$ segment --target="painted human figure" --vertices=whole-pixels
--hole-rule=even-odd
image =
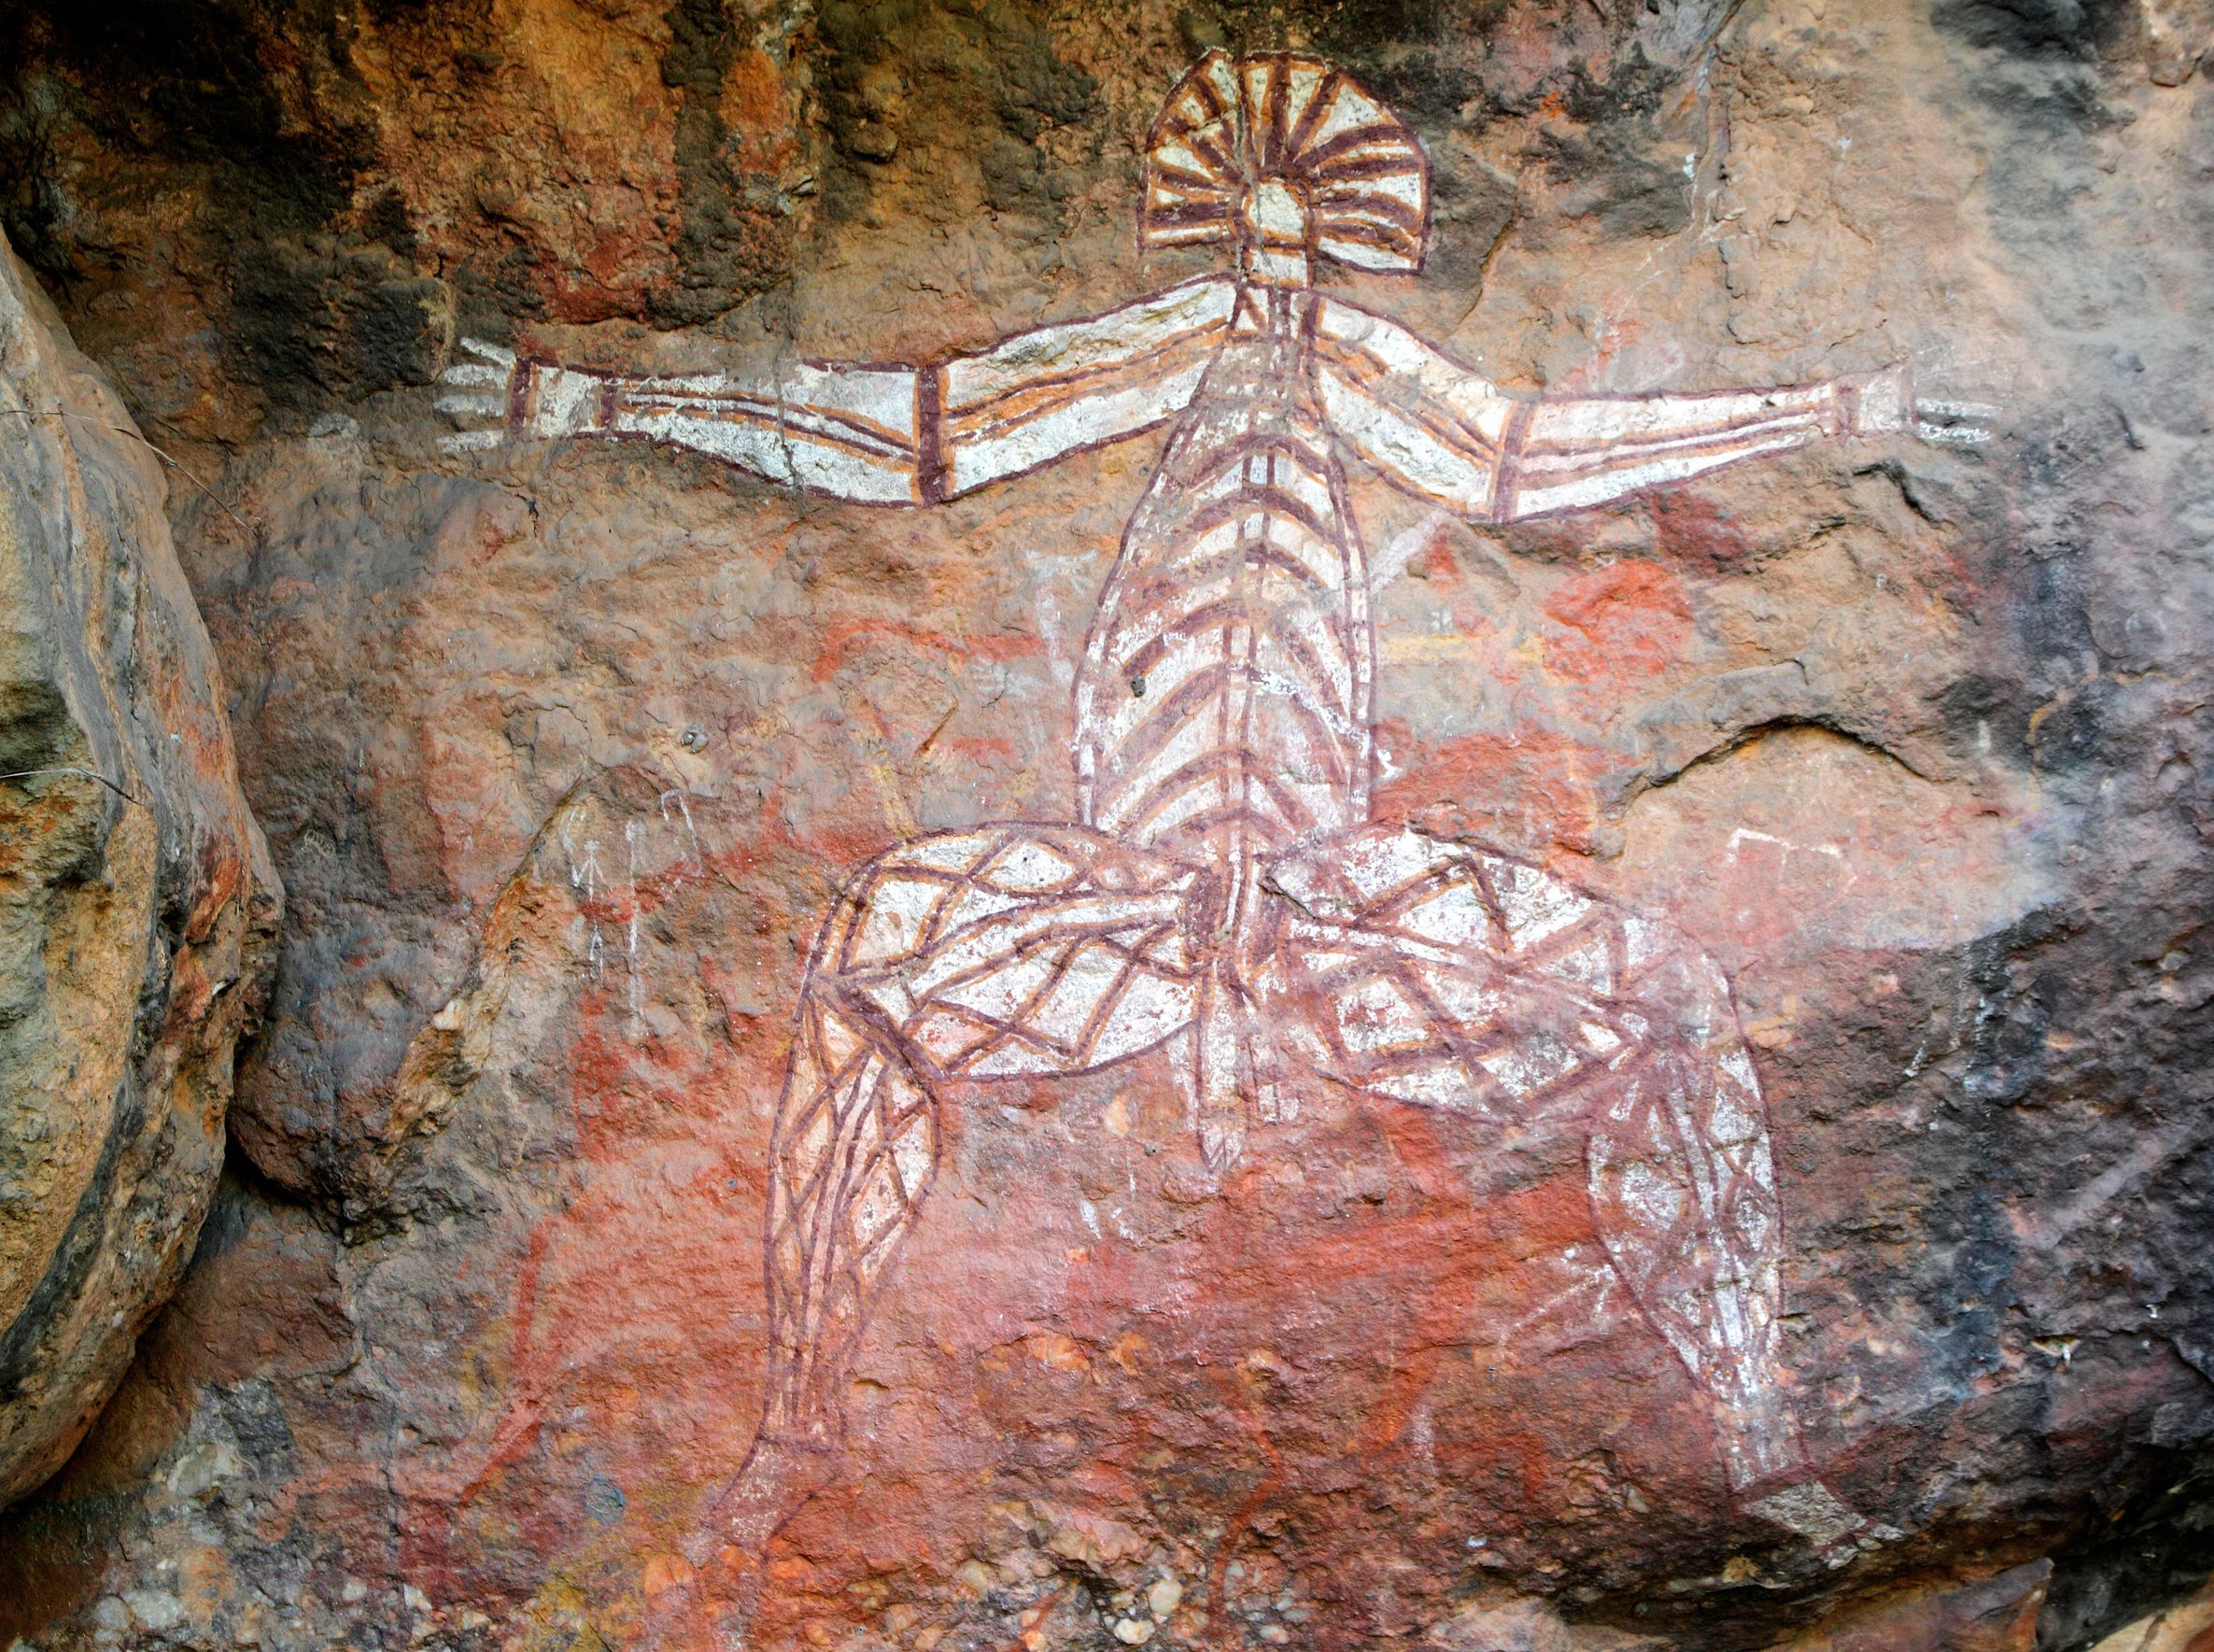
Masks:
[[[1584,1132],[1593,1224],[1630,1296],[1708,1397],[1728,1480],[1754,1506],[1821,1541],[1849,1537],[1858,1520],[1809,1476],[1777,1358],[1780,1220],[1760,1089],[1721,972],[1681,934],[1511,855],[1370,820],[1375,654],[1364,551],[1346,499],[1347,459],[1474,520],[1505,523],[1602,504],[1647,487],[1833,437],[1905,431],[1972,440],[1972,426],[1930,424],[1898,371],[1783,388],[1640,395],[1511,396],[1391,320],[1314,288],[1319,261],[1383,273],[1418,270],[1427,232],[1427,162],[1411,129],[1348,77],[1312,57],[1207,54],[1178,85],[1149,139],[1141,245],[1222,244],[1236,264],[1090,319],[1020,333],[990,350],[923,366],[808,364],[769,378],[610,375],[475,346],[442,405],[493,423],[452,439],[458,448],[521,439],[630,438],[684,445],[774,481],[881,505],[929,505],[1025,473],[1079,449],[1173,425],[1099,601],[1074,692],[1077,821],[943,832],[896,845],[853,877],[828,916],[807,970],[775,1135],[766,1260],[772,1336],[766,1409],[752,1456],[717,1514],[724,1539],[756,1553],[830,1461],[854,1348],[939,1162],[939,1094],[950,1082],[1085,1072],[1170,1046],[1206,1165],[1218,1176],[1240,1158],[1249,1132],[1334,1086],[1500,1124],[1552,1120]]]

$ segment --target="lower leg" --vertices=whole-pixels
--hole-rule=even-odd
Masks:
[[[1778,1350],[1780,1224],[1759,1096],[1709,1050],[1673,1041],[1627,1062],[1594,1096],[1587,1156],[1591,1208],[1601,1238],[1636,1303],[1706,1393],[1732,1491],[1786,1481],[1804,1473],[1804,1454]]]
[[[868,1314],[935,1176],[938,1143],[936,1102],[895,1052],[882,1047],[865,1025],[841,1011],[831,992],[810,985],[773,1140],[773,1176],[765,1242],[770,1338],[762,1415],[749,1456],[710,1518],[709,1538],[756,1556],[790,1515],[831,1477],[842,1443],[847,1380]]]

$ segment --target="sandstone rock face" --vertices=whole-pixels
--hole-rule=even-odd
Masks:
[[[0,1529],[0,1629],[35,1646],[684,1647],[805,1647],[2060,1648],[2200,1631],[2214,1420],[2206,910],[2214,888],[2206,275],[2214,206],[2209,18],[2181,4],[985,5],[497,4],[24,12],[0,145],[10,224],[79,333],[212,490],[172,498],[179,552],[224,668],[243,782],[289,890],[279,977],[232,1116],[242,1149],[183,1286],[86,1448]],[[1221,611],[1097,664],[1086,646],[1126,541],[1152,570],[1223,474],[1333,600],[1357,583],[1367,617],[1247,674],[1300,842],[1247,865],[1111,805],[1127,745]],[[1229,149],[1163,159],[1163,106],[1214,48],[1340,67],[1405,124],[1369,150],[1287,113],[1280,148],[1360,166],[1269,195]],[[1257,473],[1184,463],[1200,441],[1130,412],[1227,338],[1241,351],[1195,404],[1297,427]],[[953,886],[999,927],[956,969],[915,903]],[[1169,307],[919,374],[1188,283]],[[1376,731],[1368,799],[1312,753]],[[1200,586],[1123,582],[1102,635]],[[992,419],[1051,462],[985,485]],[[1744,385],[1772,393],[1719,419],[1655,397]],[[1382,205],[1425,189],[1417,273]],[[1580,997],[1533,986],[1546,916]],[[1345,669],[1373,627],[1372,710]]]
[[[171,544],[162,472],[99,370],[75,350],[51,305],[6,247],[0,247],[0,1501],[34,1488],[69,1454],[121,1377],[139,1334],[181,1275],[218,1179],[236,1046],[266,987],[279,887],[238,786],[220,676]]]

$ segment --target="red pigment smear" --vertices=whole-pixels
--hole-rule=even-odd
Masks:
[[[1546,635],[1546,661],[1553,674],[1581,686],[1615,691],[1660,674],[1678,662],[1692,635],[1691,611],[1679,579],[1654,563],[1629,560],[1593,571],[1568,581],[1545,601],[1544,613],[1560,628]]]

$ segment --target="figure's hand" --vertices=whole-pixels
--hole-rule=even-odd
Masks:
[[[450,454],[497,447],[508,439],[508,411],[516,375],[525,371],[513,351],[477,339],[464,338],[461,342],[462,356],[439,374],[435,410],[454,417],[458,429],[440,440],[440,449]]]
[[[1989,442],[1993,437],[1991,423],[1997,410],[1990,404],[1945,400],[1918,399],[1914,405],[1913,433],[1924,442],[1951,445],[1974,445]]]
[[[1853,434],[1864,435],[1907,433],[1925,442],[1948,445],[1973,445],[1991,441],[1990,422],[1997,410],[1985,403],[1922,398],[1916,394],[1910,367],[1900,364],[1842,382],[1854,391]]]
[[[457,453],[497,447],[511,439],[557,439],[602,430],[602,377],[544,361],[519,360],[514,351],[478,339],[461,340],[462,357],[441,373],[435,408],[454,417],[458,430],[440,441],[443,451]]]

